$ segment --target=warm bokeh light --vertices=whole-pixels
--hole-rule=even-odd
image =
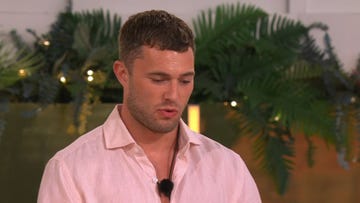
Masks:
[[[280,120],[280,116],[275,116],[274,119],[275,121],[279,121]]]
[[[44,46],[50,46],[50,41],[46,40],[44,40],[43,43]]]
[[[231,101],[230,105],[232,106],[230,107],[236,107],[237,106],[237,102],[235,101]]]
[[[61,84],[62,83],[66,83],[66,81],[67,81],[65,76],[61,76],[60,79]]]
[[[351,97],[350,101],[351,103],[355,103],[356,101],[356,97]]]
[[[191,129],[196,132],[199,133],[200,133],[200,106],[198,105],[190,104],[192,105],[188,105],[188,124],[190,128]]]
[[[90,76],[92,76],[94,73],[94,71],[90,69],[87,71],[87,75]]]
[[[90,76],[87,77],[88,82],[92,82],[94,79],[94,77],[90,75]]]
[[[20,69],[18,72],[19,76],[21,77],[25,77],[26,75],[26,71],[24,69]]]

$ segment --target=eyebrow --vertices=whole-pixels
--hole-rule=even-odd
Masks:
[[[159,76],[166,77],[170,77],[170,75],[166,73],[162,72],[151,72],[146,75],[151,76]],[[180,77],[194,76],[195,74],[195,72],[191,71],[189,72],[187,72],[180,75]]]

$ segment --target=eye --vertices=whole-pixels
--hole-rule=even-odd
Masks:
[[[193,82],[193,77],[181,77],[183,78],[179,78],[179,83],[183,84],[184,85],[189,84]]]
[[[180,80],[180,83],[184,84],[188,84],[192,81],[188,80]]]
[[[151,81],[154,83],[162,83],[166,81],[165,79],[151,78]]]

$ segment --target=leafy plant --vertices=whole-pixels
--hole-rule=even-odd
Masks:
[[[113,92],[120,89],[112,72],[112,62],[118,58],[117,43],[118,32],[121,26],[121,17],[100,10],[81,12],[72,12],[72,5],[70,0],[65,11],[59,14],[56,22],[51,26],[51,30],[48,33],[38,36],[36,32],[30,29],[29,32],[32,33],[36,40],[35,46],[37,53],[43,55],[46,60],[44,65],[31,79],[28,83],[24,83],[22,89],[27,89],[26,98],[20,98],[23,100],[30,100],[41,104],[41,107],[52,103],[67,102],[74,102],[74,125],[69,127],[69,132],[81,134],[85,132],[86,128],[86,118],[91,112],[92,105],[100,101],[118,101],[122,97],[115,97]]]
[[[269,15],[262,10],[250,5],[237,4],[218,5],[214,10],[203,11],[193,23],[196,37],[196,50],[197,85],[193,100],[199,102],[206,100],[218,102],[223,102],[229,106],[230,102],[237,102],[231,108],[234,113],[232,118],[237,120],[240,133],[254,138],[254,144],[255,156],[262,166],[273,178],[277,186],[278,192],[284,193],[290,177],[290,172],[294,165],[292,159],[294,155],[294,143],[298,134],[303,133],[309,143],[309,164],[312,163],[313,144],[311,140],[311,136],[319,136],[324,140],[337,146],[343,146],[338,134],[334,128],[335,116],[331,114],[334,105],[332,92],[337,92],[337,83],[346,86],[347,78],[342,72],[328,40],[326,45],[327,49],[321,50],[309,33],[314,29],[321,29],[327,37],[325,24],[313,24],[305,27],[301,22],[277,15]],[[235,140],[224,137],[221,141],[229,146]],[[340,153],[343,147],[338,147]]]
[[[13,100],[13,91],[10,87],[17,82],[21,81],[30,75],[32,71],[34,71],[40,67],[43,63],[43,58],[40,56],[28,50],[24,49],[18,50],[11,42],[6,39],[1,39],[0,44],[0,99],[0,139],[3,132],[5,125],[4,115],[8,110],[8,102]]]

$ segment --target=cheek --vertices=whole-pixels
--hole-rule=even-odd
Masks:
[[[137,88],[137,94],[142,96],[143,99],[147,101],[162,97],[161,96],[163,91],[159,87],[155,87],[152,85],[148,83],[141,83],[141,85],[138,85]]]
[[[190,87],[185,87],[181,92],[180,99],[183,99],[187,101],[191,95],[193,90],[193,86],[188,86]]]

